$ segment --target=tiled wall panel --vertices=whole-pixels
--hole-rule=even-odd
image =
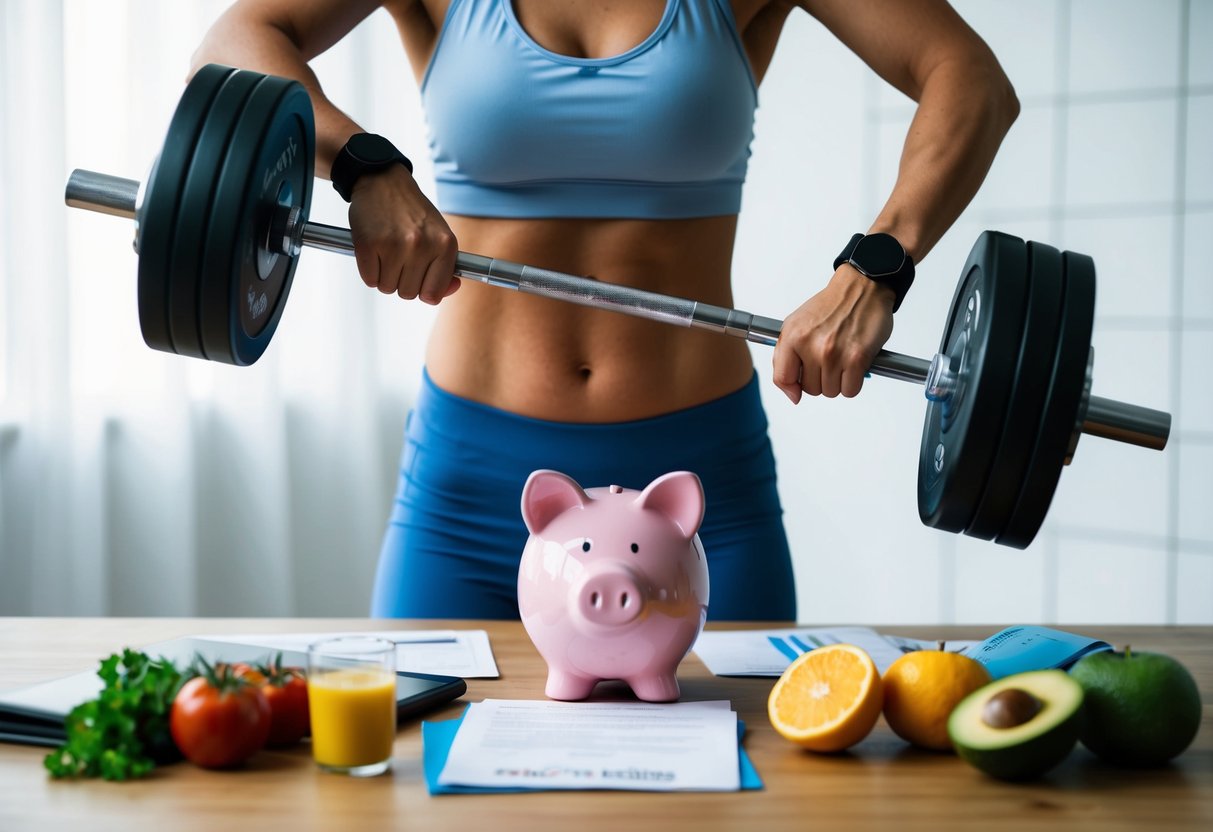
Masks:
[[[1020,551],[961,536],[956,539],[954,603],[954,620],[958,623],[988,624],[995,626],[1002,624],[1037,622],[1047,619],[1046,598],[1042,586],[1045,574],[1046,546],[1035,543],[1028,550]]]
[[[1213,94],[1193,95],[1188,101],[1187,112],[1185,196],[1188,203],[1213,203]],[[1206,43],[1204,50],[1213,49],[1213,44]]]
[[[1181,342],[1183,359],[1181,369],[1181,387],[1179,399],[1180,405],[1176,420],[1178,430],[1186,432],[1201,432],[1213,436],[1213,329],[1183,332]]]
[[[1173,240],[1177,219],[1172,213],[1157,215],[1082,217],[1066,219],[1061,222],[1061,232],[1055,244],[1062,248],[1091,256],[1095,261],[1097,277],[1096,316],[1101,320],[1112,318],[1150,318],[1158,328],[1167,328],[1174,304],[1175,270],[1178,266]]]
[[[1178,494],[1178,533],[1181,538],[1213,545],[1213,444],[1201,442],[1180,442]]]
[[[1176,624],[1207,624],[1213,620],[1213,550],[1198,552],[1180,551],[1178,561],[1177,590],[1178,590]]]
[[[1177,101],[1172,97],[1155,100],[1134,100],[1072,104],[1065,115],[1068,124],[1064,197],[1068,207],[1099,208],[1130,205],[1168,203],[1174,198],[1175,182]]]
[[[1081,439],[1072,465],[1063,471],[1050,511],[1050,519],[1066,529],[1075,527],[1096,532],[1150,536],[1162,539],[1167,535],[1170,512],[1170,473],[1167,457],[1162,454],[1087,435]]]
[[[1102,542],[1064,541],[1060,554],[1058,573],[1058,619],[1064,622],[1102,624],[1112,622],[1158,622],[1166,617],[1166,552],[1163,548]]]
[[[1189,4],[1187,42],[1189,64],[1188,69],[1188,83],[1193,86],[1204,85],[1213,85],[1213,51],[1210,47],[1213,42],[1213,4],[1205,0],[1196,0]]]
[[[1069,76],[1071,93],[1120,93],[1128,91],[1174,88],[1179,80],[1180,68],[1178,60],[1182,9],[1181,0],[1073,0],[1070,12]]]
[[[1182,256],[1182,299],[1181,314],[1184,321],[1202,322],[1206,325],[1213,324],[1213,255],[1209,245],[1213,238],[1213,209],[1187,213],[1184,219],[1184,250]]]

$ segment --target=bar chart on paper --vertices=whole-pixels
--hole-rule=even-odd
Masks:
[[[833,627],[829,628],[804,628],[773,630],[703,631],[692,649],[713,674],[720,676],[740,676],[777,677],[800,655],[827,644],[848,643],[862,648],[870,655],[881,674],[898,658],[908,652],[938,647],[937,642],[883,634],[866,627]],[[943,646],[949,651],[963,652],[978,642],[970,641],[950,641]]]

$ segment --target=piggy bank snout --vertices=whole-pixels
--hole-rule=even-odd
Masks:
[[[594,625],[609,627],[625,625],[638,618],[645,605],[640,581],[634,571],[624,566],[616,565],[590,571],[578,585],[572,599],[574,608],[583,620]]]

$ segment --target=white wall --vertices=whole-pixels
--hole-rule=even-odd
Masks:
[[[811,622],[1213,622],[1213,376],[1200,360],[1213,352],[1213,285],[1203,244],[1213,239],[1213,0],[962,0],[956,7],[992,46],[1015,84],[1024,109],[977,200],[922,266],[889,348],[928,357],[935,349],[962,262],[977,234],[985,227],[1092,254],[1100,275],[1095,344],[1095,393],[1174,412],[1177,430],[1162,454],[1087,437],[1065,475],[1038,541],[1024,552],[925,529],[916,518],[916,466],[923,404],[915,386],[871,379],[859,400],[807,400],[795,408],[769,384],[764,386],[796,567],[801,620]],[[74,374],[70,444],[95,450],[100,463],[75,461],[54,477],[33,477],[43,457],[30,449],[17,407],[32,330],[12,301],[16,267],[5,274],[5,236],[0,234],[0,614],[364,614],[376,548],[391,495],[406,402],[420,374],[421,351],[432,313],[361,290],[351,262],[314,252],[299,267],[288,311],[268,356],[246,370],[151,354],[139,343],[131,294],[81,286],[68,315],[51,329],[67,355],[52,365]],[[811,295],[829,277],[827,270],[848,235],[867,226],[890,187],[911,103],[883,85],[807,15],[794,12],[763,88],[734,270],[739,308],[779,317]],[[60,83],[11,76],[0,87],[0,148],[10,163],[0,190],[0,218],[10,224],[21,211],[47,211],[47,228],[63,227],[61,206],[43,193],[71,167],[88,167],[140,179],[156,151],[193,46],[224,4],[64,0],[63,87],[74,95],[62,123],[36,123]],[[428,189],[430,173],[415,86],[384,12],[315,63],[327,90],[361,122],[398,140]],[[117,221],[71,212],[66,269],[103,271],[113,285],[130,285],[135,262]],[[248,476],[266,505],[268,524],[251,523],[229,492],[226,465],[238,466],[252,452],[236,418],[244,409],[264,417],[287,438],[232,475]],[[53,133],[63,170],[35,183],[15,168],[13,146],[40,125]],[[55,535],[51,510],[66,482],[71,494],[92,493],[82,533]],[[21,27],[37,2],[16,0],[0,15],[0,45],[34,53]],[[81,569],[106,586],[58,593],[55,576]],[[343,205],[322,186],[311,217],[344,223]],[[164,514],[145,510],[175,488],[197,492]],[[106,400],[105,413],[81,427],[79,415]],[[101,342],[121,359],[89,362]],[[755,348],[755,364],[769,374],[769,350]],[[244,575],[248,586],[232,592],[227,575]],[[18,261],[10,225],[9,265]]]

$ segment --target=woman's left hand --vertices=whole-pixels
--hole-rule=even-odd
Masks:
[[[773,380],[795,405],[803,394],[853,397],[859,393],[866,373],[876,355],[892,333],[895,295],[892,289],[874,282],[847,264],[842,264],[826,287],[803,304],[785,319],[773,356]]]

